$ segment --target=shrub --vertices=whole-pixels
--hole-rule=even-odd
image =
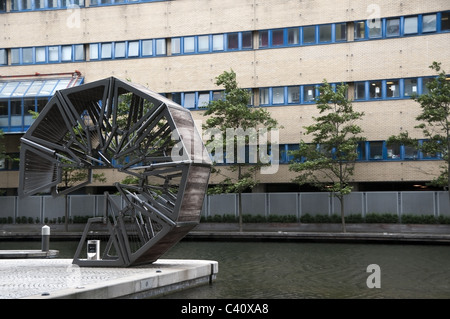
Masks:
[[[399,221],[398,215],[389,213],[380,214],[374,213],[370,213],[365,216],[365,222],[368,223],[398,223]]]
[[[434,224],[438,223],[438,219],[433,215],[418,215],[406,214],[401,216],[401,222],[405,224]]]

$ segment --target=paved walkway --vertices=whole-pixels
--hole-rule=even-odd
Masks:
[[[218,263],[214,261],[200,260],[191,260],[161,259],[151,264],[143,266],[126,268],[100,267],[82,267],[72,264],[72,259],[3,259],[0,263],[0,299],[9,299],[30,298],[35,299],[58,298],[81,299],[102,299],[152,297],[178,289],[185,289],[197,285],[207,283],[215,279],[218,269]]]

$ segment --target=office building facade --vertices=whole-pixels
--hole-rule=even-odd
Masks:
[[[260,182],[256,191],[279,191],[302,190],[291,182],[294,174],[289,171],[290,151],[296,149],[300,140],[310,141],[312,137],[305,134],[304,127],[313,123],[312,117],[318,115],[314,100],[324,79],[335,85],[346,83],[349,87],[348,94],[356,110],[366,113],[360,123],[366,142],[359,144],[359,156],[352,182],[356,190],[410,190],[422,187],[439,173],[442,160],[438,154],[425,154],[404,145],[390,146],[385,143],[389,136],[409,131],[414,138],[423,139],[422,131],[415,128],[420,108],[410,95],[426,93],[426,82],[436,75],[429,67],[433,61],[441,62],[444,70],[450,70],[450,2],[445,0],[417,1],[364,1],[356,0],[336,1],[314,0],[175,0],[169,1],[89,0],[0,0],[0,129],[4,131],[6,151],[10,158],[3,161],[0,173],[0,189],[13,196],[18,185],[18,155],[21,136],[34,120],[29,110],[39,112],[56,90],[114,76],[142,84],[191,110],[195,119],[201,124],[205,105],[222,96],[222,88],[215,86],[215,78],[224,71],[234,70],[240,87],[248,89],[252,96],[251,107],[265,107],[283,127],[279,132],[280,164],[276,173],[256,176]],[[109,170],[107,186],[122,177],[117,170]],[[105,188],[105,184],[96,184],[96,193]],[[212,176],[211,184],[219,180]]]

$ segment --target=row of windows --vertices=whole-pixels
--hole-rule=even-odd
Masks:
[[[353,101],[360,101],[383,100],[400,99],[410,99],[414,93],[418,95],[428,93],[427,84],[434,77],[414,77],[416,78],[362,81],[349,83],[353,91]],[[316,98],[319,94],[319,88],[321,84],[309,84],[307,85],[286,86],[272,87],[267,87],[256,89],[248,89],[251,96],[250,105],[254,105],[255,97],[256,93],[259,98],[259,106],[293,105],[304,104],[310,104],[315,103]],[[224,95],[223,91],[198,91],[194,92],[183,92],[171,93],[171,97],[173,101],[189,109],[201,109],[206,107],[212,101],[222,99]],[[337,84],[331,84],[334,89]]]
[[[10,48],[10,63],[8,63],[8,49],[0,49],[0,65],[9,65],[72,62],[92,60],[135,58],[187,54],[198,54],[242,50],[250,50],[254,48],[252,31],[179,37],[167,39],[150,39],[89,44],[59,45],[38,47]],[[384,18],[375,22],[365,21],[354,22],[355,41],[425,34],[450,31],[450,11],[437,13],[395,18]],[[328,24],[268,30],[258,31],[259,49],[343,42],[347,41],[347,23]],[[170,43],[170,52],[166,52],[168,43]]]
[[[29,110],[40,112],[54,91],[60,88],[65,88],[70,80],[51,80],[46,82],[41,81],[0,83],[0,128],[7,132],[24,132],[32,122]],[[381,99],[410,98],[413,93],[424,94],[428,92],[426,84],[433,77],[416,78],[354,82],[349,85],[353,90],[355,96],[354,101],[377,100]],[[315,103],[315,99],[319,93],[319,84],[315,85],[303,85],[248,89],[250,94],[250,105],[268,106],[287,105],[310,104]],[[164,95],[186,108],[193,110],[205,108],[212,101],[224,99],[224,91],[216,90],[212,91],[178,92]],[[255,94],[260,101],[255,103]],[[335,88],[337,84],[331,84]],[[400,92],[398,96],[396,92]]]
[[[60,9],[64,9],[76,6],[81,7],[85,6],[85,0],[12,0],[10,12],[26,11],[47,10]],[[120,4],[148,2],[166,1],[168,0],[91,0],[89,6],[119,5]],[[7,8],[6,4],[7,0],[0,0],[0,12],[6,12]]]
[[[442,159],[441,154],[435,154],[425,153],[418,150],[425,140],[419,140],[417,149],[416,147],[407,146],[399,144],[389,145],[384,141],[367,141],[358,143],[358,150],[357,148],[358,156],[357,161],[394,161],[423,160]],[[281,164],[286,164],[296,160],[291,152],[299,149],[299,144],[279,144],[279,159]],[[319,150],[321,145],[316,145]],[[301,161],[305,161],[305,159],[301,159]]]
[[[365,141],[367,142],[360,143],[358,147],[358,157],[357,161],[397,161],[420,160],[432,160],[441,159],[441,155],[423,153],[416,148],[402,145],[387,145],[385,141]],[[295,160],[291,152],[299,149],[299,144],[279,144],[279,158],[280,164],[288,164]],[[12,153],[8,154],[8,159],[0,161],[0,170],[19,170],[19,153]],[[418,144],[422,144],[425,140],[420,140]]]

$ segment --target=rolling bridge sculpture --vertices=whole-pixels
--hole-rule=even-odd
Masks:
[[[105,192],[104,216],[89,218],[73,260],[78,266],[102,266],[125,267],[154,262],[198,224],[210,173],[211,162],[189,111],[170,100],[141,86],[112,77],[71,88],[57,91],[21,140],[19,195],[23,197],[49,191],[55,196],[67,194],[92,182],[93,170],[103,168],[116,168],[134,178],[134,184],[115,183],[122,204],[118,204],[111,195]],[[99,259],[80,258],[94,225],[106,224],[108,231],[107,241]],[[86,170],[86,179],[70,187],[62,185],[63,175],[66,170]]]

